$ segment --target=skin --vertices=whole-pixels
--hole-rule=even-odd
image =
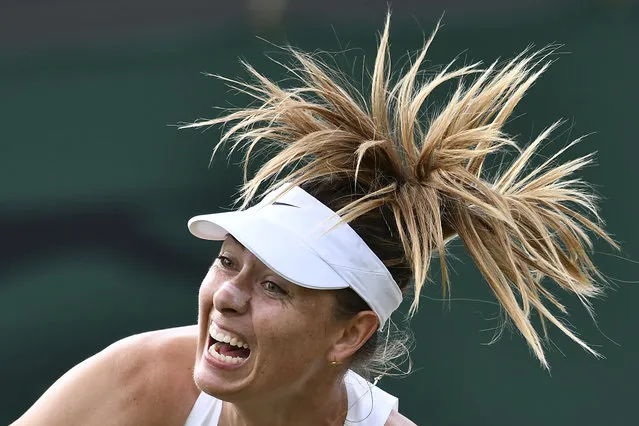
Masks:
[[[67,372],[50,387],[27,412],[12,425],[18,426],[90,426],[183,425],[199,392],[192,379],[193,357],[197,343],[197,326],[184,327],[150,332],[125,338],[79,364]]]
[[[377,319],[373,311],[365,311],[346,321],[336,321],[333,312],[335,300],[330,292],[303,288],[287,281],[271,271],[250,252],[232,238],[227,238],[220,253],[200,287],[198,325],[157,331],[130,337],[114,344],[70,370],[51,387],[14,425],[83,426],[137,425],[182,426],[201,390],[224,400],[220,426],[283,425],[343,425],[347,409],[346,394],[342,379],[350,358],[377,328]],[[240,336],[251,347],[251,354],[244,364],[232,370],[220,368],[207,361],[208,329],[212,320],[222,329]],[[415,425],[394,410],[386,421],[386,426]],[[331,361],[344,362],[336,367]]]

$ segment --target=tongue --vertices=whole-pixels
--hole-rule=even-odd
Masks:
[[[218,352],[223,355],[227,356],[236,357],[246,358],[249,356],[250,350],[246,348],[241,348],[233,346],[228,343],[220,343]]]

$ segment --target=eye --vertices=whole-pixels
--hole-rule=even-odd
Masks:
[[[284,296],[288,294],[284,289],[277,284],[271,281],[265,281],[262,285],[262,286],[266,292],[276,295]]]
[[[226,268],[230,268],[233,266],[233,262],[227,257],[222,255],[220,255],[216,257],[216,261],[223,267]]]

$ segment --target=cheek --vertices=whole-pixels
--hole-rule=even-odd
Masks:
[[[321,290],[305,290],[311,293],[311,297],[308,298],[299,306],[297,314],[300,318],[300,323],[307,329],[310,336],[323,337],[328,337],[332,332],[335,324],[334,317],[334,301],[332,296],[326,292]]]
[[[267,306],[263,305],[265,309],[258,315],[255,309],[253,319],[257,327],[262,327],[268,335],[272,350],[279,352],[282,361],[296,359],[310,361],[315,358],[322,360],[331,342],[331,334],[329,310],[322,304],[315,301],[304,301],[303,303],[283,304]],[[283,352],[289,356],[282,357]]]

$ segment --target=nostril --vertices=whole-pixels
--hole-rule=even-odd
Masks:
[[[237,313],[237,311],[235,309],[231,308],[224,308],[219,310],[220,312],[220,313],[228,315],[231,314]]]

